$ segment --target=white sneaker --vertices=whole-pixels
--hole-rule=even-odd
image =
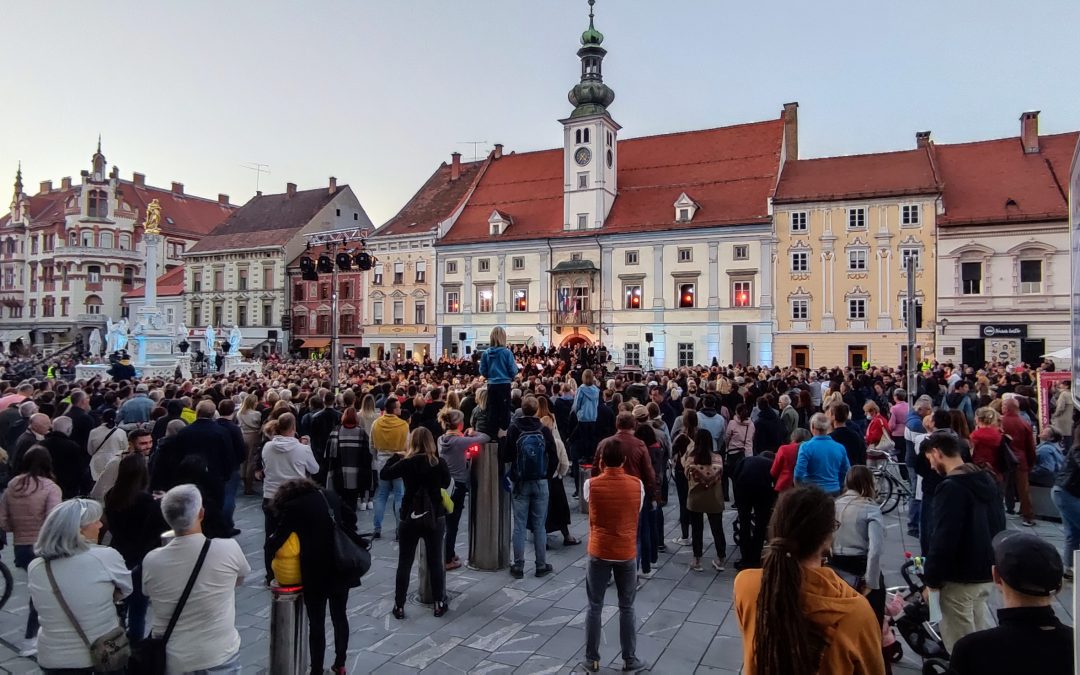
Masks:
[[[35,637],[23,641],[23,646],[18,655],[21,657],[31,657],[36,655],[38,651],[37,644],[37,638]]]
[[[362,511],[366,511],[367,509],[367,503],[365,502],[360,502],[359,505],[359,510]]]
[[[652,568],[649,572],[645,572],[639,570],[637,574],[638,577],[644,579],[652,579],[655,575],[656,570]]]
[[[671,540],[674,545],[681,546],[689,545],[692,543],[690,539],[679,538],[675,538]]]
[[[368,501],[367,504],[367,509],[370,510],[374,510],[374,506],[372,501]]]

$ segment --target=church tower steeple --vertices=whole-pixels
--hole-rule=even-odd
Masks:
[[[570,90],[568,100],[575,106],[569,118],[560,121],[564,127],[564,230],[601,229],[617,195],[617,134],[621,127],[611,118],[608,108],[615,99],[615,92],[603,82],[602,63],[608,51],[601,46],[605,36],[595,27],[594,0],[589,0],[589,27],[581,36],[581,46],[577,53],[581,61],[581,81]]]
[[[23,221],[27,211],[27,196],[24,192],[22,179],[21,166],[21,160],[18,165],[14,186],[14,192],[12,201],[10,206],[11,218],[11,223]]]
[[[106,177],[106,160],[101,149],[101,136],[99,135],[96,153],[92,157],[92,179],[95,181],[104,181]]]

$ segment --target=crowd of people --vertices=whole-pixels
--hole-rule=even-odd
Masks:
[[[168,672],[240,672],[234,589],[252,571],[237,542],[237,496],[262,497],[266,583],[302,584],[310,629],[310,672],[323,673],[327,606],[334,634],[333,673],[344,672],[349,636],[347,601],[355,581],[335,574],[336,532],[365,548],[381,538],[399,542],[392,616],[405,622],[405,600],[417,549],[423,544],[435,618],[447,614],[446,575],[463,566],[455,543],[470,488],[469,463],[474,447],[497,443],[512,510],[511,578],[550,576],[549,535],[560,535],[563,547],[582,544],[570,531],[572,508],[588,508],[585,671],[599,671],[600,624],[606,587],[617,587],[622,658],[629,672],[645,667],[636,654],[634,600],[639,581],[652,578],[661,553],[689,546],[692,574],[738,569],[734,590],[747,673],[877,673],[889,670],[885,577],[899,566],[883,558],[885,527],[872,466],[896,460],[911,488],[906,527],[925,558],[924,582],[941,610],[940,632],[958,673],[1012,672],[988,656],[1007,638],[1040,640],[1038,672],[1071,672],[1071,635],[1054,616],[1050,599],[1072,575],[1071,556],[1080,544],[1080,452],[1067,380],[1047,402],[1049,423],[1040,424],[1035,369],[988,363],[981,368],[934,363],[923,369],[910,396],[899,369],[807,369],[716,365],[653,371],[613,370],[603,349],[508,348],[502,328],[494,329],[488,349],[469,358],[416,362],[348,361],[335,382],[328,361],[273,360],[259,373],[140,380],[127,371],[87,381],[12,377],[0,380],[0,446],[4,451],[0,528],[12,541],[16,567],[27,571],[30,594],[23,655],[34,655],[45,672],[94,672],[92,643],[120,630],[132,645],[167,635]],[[1006,530],[1006,514],[1019,508],[1020,524],[1034,526],[1032,487],[1049,488],[1067,529],[1064,550],[1050,554],[1038,536]],[[990,616],[989,598],[995,583],[1005,599],[996,629]],[[666,539],[665,508],[670,502],[678,519],[677,538]],[[372,510],[372,532],[358,534],[358,513]],[[723,516],[730,508],[738,517],[727,533]],[[526,546],[532,533],[532,567],[527,571]]]

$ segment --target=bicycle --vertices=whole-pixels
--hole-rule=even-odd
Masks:
[[[881,508],[883,514],[890,513],[903,501],[914,499],[914,493],[909,484],[901,475],[900,470],[901,465],[886,453],[877,451],[868,451],[868,461],[878,464],[871,469],[874,476],[877,497],[876,501]]]

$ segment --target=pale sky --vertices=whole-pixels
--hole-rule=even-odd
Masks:
[[[264,192],[282,192],[287,181],[305,188],[323,186],[331,174],[350,184],[377,225],[391,217],[451,151],[472,158],[472,141],[481,141],[480,154],[500,141],[508,152],[554,147],[562,143],[560,120],[572,111],[565,94],[579,78],[578,39],[587,24],[586,0],[370,0],[302,2],[217,0],[74,2],[4,0],[0,7],[0,92],[0,198],[6,211],[17,161],[22,159],[27,192],[37,192],[38,181],[77,175],[88,166],[99,132],[108,161],[127,179],[137,170],[158,187],[180,180],[189,193],[213,198],[222,191],[241,204],[255,192],[256,174],[241,165],[252,162],[269,163],[271,174],[260,179]],[[832,0],[725,3],[712,0],[597,0],[597,26],[606,36],[605,80],[618,94],[610,112],[623,127],[623,138],[776,118],[784,101],[800,102],[800,155],[806,157],[912,148],[916,130],[931,129],[938,143],[1018,135],[1020,112],[1039,108],[1043,134],[1080,129],[1080,98],[1075,89],[1080,2],[1071,0],[906,0],[890,3]]]

